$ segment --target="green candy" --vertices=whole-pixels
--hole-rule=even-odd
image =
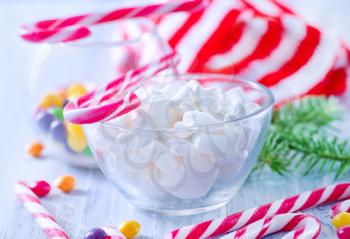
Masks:
[[[61,121],[65,120],[64,119],[63,112],[63,108],[61,107],[56,107],[54,108],[53,108],[51,112],[55,117],[57,119]]]
[[[91,157],[93,156],[92,152],[89,147],[87,147],[81,152],[85,155]]]

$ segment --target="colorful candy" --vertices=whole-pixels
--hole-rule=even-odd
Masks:
[[[350,224],[350,213],[346,212],[341,212],[332,219],[332,223],[334,227],[338,229],[339,228],[343,227],[344,226],[349,226]]]
[[[36,141],[29,145],[28,149],[27,150],[28,154],[35,158],[40,158],[42,156],[42,152],[44,148],[43,144],[41,143]]]
[[[125,221],[121,224],[118,227],[119,231],[128,239],[131,239],[137,236],[141,228],[141,225],[136,221],[132,220],[129,220]]]
[[[55,107],[51,109],[51,112],[54,117],[58,120],[63,121],[64,119],[63,112],[63,108],[61,107]]]
[[[47,96],[46,94],[40,104],[40,108],[45,109],[47,109],[51,107],[62,107],[63,105],[63,98],[56,94],[47,94]]]
[[[79,125],[68,123],[66,124],[67,134],[67,141],[68,145],[73,151],[77,152],[81,152],[87,147],[87,143],[82,127]]]
[[[72,191],[75,187],[76,186],[76,182],[74,178],[73,177],[68,175],[65,175],[60,177],[55,180],[55,186],[61,190],[62,191],[66,193],[68,193]]]
[[[54,119],[54,117],[52,114],[42,111],[44,112],[40,112],[34,116],[37,122],[38,127],[44,132],[47,132],[49,129],[51,124]]]
[[[82,153],[85,155],[90,157],[93,156],[91,149],[88,147],[86,147],[83,151]]]
[[[103,229],[99,228],[94,228],[90,230],[85,234],[84,239],[104,239],[106,237],[106,233]]]
[[[337,230],[337,237],[340,239],[349,239],[350,237],[350,226],[345,226]]]
[[[66,138],[66,129],[63,122],[61,121],[56,120],[52,122],[50,126],[50,131],[52,136],[56,141],[61,142],[65,142]]]
[[[75,99],[85,94],[87,91],[84,85],[77,83],[78,84],[74,84],[69,87],[67,91],[67,97],[70,99]]]
[[[83,84],[76,83],[64,88],[59,89],[55,92],[45,95],[40,103],[34,116],[35,122],[39,129],[43,132],[45,137],[48,137],[57,143],[62,145],[67,152],[74,155],[81,154],[87,157],[93,157],[91,151],[88,146],[82,127],[79,125],[75,125],[71,124],[64,119],[63,111],[63,107],[68,103],[70,99],[76,98],[88,92]]]
[[[30,189],[39,197],[44,197],[50,192],[51,188],[50,184],[45,181],[38,181],[30,185]]]

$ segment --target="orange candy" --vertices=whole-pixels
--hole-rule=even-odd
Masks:
[[[74,178],[73,177],[68,175],[64,175],[56,179],[55,182],[56,187],[60,189],[62,191],[66,193],[68,193],[72,191],[75,187],[76,186],[76,182]]]
[[[43,144],[41,143],[36,141],[29,145],[28,149],[27,150],[28,154],[35,158],[40,158],[42,156],[42,152],[44,148]]]

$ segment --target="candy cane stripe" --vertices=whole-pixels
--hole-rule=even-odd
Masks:
[[[48,42],[52,43],[61,42],[66,42],[73,41],[88,37],[90,35],[90,31],[86,27],[128,18],[152,16],[150,15],[157,16],[169,13],[185,11],[190,12],[194,12],[199,10],[209,3],[205,0],[187,0],[184,1],[160,3],[143,6],[128,7],[114,10],[109,12],[93,14],[86,14],[59,19],[53,19],[40,21],[31,25],[24,26],[23,28],[26,32],[20,36],[24,39],[33,43]]]
[[[341,183],[336,185],[326,187],[307,192],[274,202],[233,214],[226,217],[212,220],[178,229],[172,232],[167,234],[167,239],[183,239],[187,238],[196,239],[202,239],[217,236],[224,233],[230,232],[225,238],[257,238],[277,231],[294,230],[287,235],[294,235],[287,238],[317,238],[320,232],[320,226],[318,220],[310,216],[303,214],[294,214],[294,212],[310,208],[322,204],[350,197],[350,183]],[[344,202],[344,207],[340,203],[332,208],[331,215],[343,210],[348,210],[350,205],[350,199],[349,202]],[[265,219],[271,217],[271,221],[267,220],[263,223]],[[217,227],[209,227],[209,225],[217,225]]]

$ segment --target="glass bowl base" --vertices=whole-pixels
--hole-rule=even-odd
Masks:
[[[154,213],[156,213],[168,216],[186,216],[204,213],[210,212],[220,208],[226,205],[230,200],[227,200],[227,201],[213,205],[198,208],[180,209],[164,209],[148,207],[143,205],[140,205],[132,203],[132,204],[138,208],[147,212]]]

